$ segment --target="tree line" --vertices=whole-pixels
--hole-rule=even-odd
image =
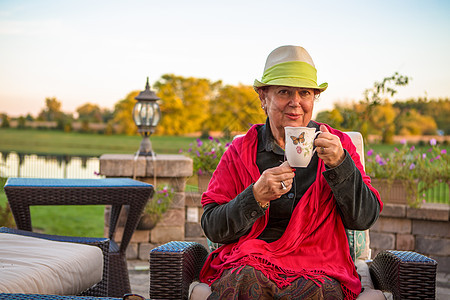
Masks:
[[[397,89],[408,84],[410,80],[409,77],[395,73],[394,75],[385,78],[380,82],[375,82],[373,87],[369,88],[364,91],[364,99],[357,102],[344,104],[340,103],[335,104],[332,110],[320,112],[315,120],[327,123],[336,128],[341,130],[360,131],[365,138],[370,134],[379,135],[382,143],[392,143],[394,135],[448,135],[450,132],[450,122],[447,121],[450,114],[450,102],[448,98],[442,99],[429,99],[425,98],[411,99],[404,101],[392,101],[393,96],[397,93]]]
[[[226,85],[219,81],[214,82],[204,78],[185,77],[172,74],[165,74],[152,86],[160,98],[159,102],[162,113],[162,118],[154,134],[163,135],[182,135],[194,132],[201,132],[205,135],[212,131],[223,132],[224,136],[228,136],[233,132],[244,132],[253,124],[265,122],[265,117],[258,96],[251,86],[243,85]],[[385,143],[391,142],[394,135],[406,135],[449,134],[450,125],[447,120],[450,113],[450,100],[446,99],[431,99],[421,98],[395,102],[391,100],[399,88],[409,83],[409,77],[397,73],[383,79],[364,91],[363,99],[349,103],[337,103],[331,110],[319,112],[315,120],[325,122],[338,129],[359,131],[365,136],[372,134],[380,135]],[[92,124],[102,124],[94,129],[105,134],[123,134],[132,135],[138,132],[132,118],[132,111],[136,102],[135,98],[141,91],[132,91],[125,98],[118,101],[113,109],[101,108],[97,104],[86,103],[76,108],[76,116],[61,111],[61,101],[55,98],[45,98],[45,106],[34,119],[32,115],[22,116],[17,119],[17,127],[25,128],[28,121],[54,121],[58,130],[70,131],[74,130],[74,122],[81,123],[77,130],[84,132],[94,131]],[[9,117],[5,114],[0,114],[1,127],[9,127]]]

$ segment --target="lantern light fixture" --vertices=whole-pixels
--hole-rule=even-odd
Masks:
[[[149,138],[151,134],[153,134],[159,122],[161,117],[161,113],[159,105],[157,101],[160,99],[155,93],[154,91],[150,90],[149,79],[147,76],[147,80],[145,90],[140,92],[138,96],[134,97],[137,101],[133,109],[133,119],[135,123],[138,128],[138,132],[142,135],[143,138],[140,145],[139,154],[141,156],[152,156],[156,154],[152,151],[152,146]]]

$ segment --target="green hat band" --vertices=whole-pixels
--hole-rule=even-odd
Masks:
[[[290,61],[277,64],[267,69],[264,73],[261,82],[265,84],[269,84],[274,81],[279,82],[285,78],[287,84],[291,81],[297,81],[299,80],[307,82],[312,86],[317,86],[317,72],[315,68],[309,64],[305,62],[297,61]]]

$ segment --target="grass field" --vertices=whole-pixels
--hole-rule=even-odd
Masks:
[[[104,205],[91,206],[34,206],[30,207],[30,211],[32,219],[33,230],[39,232],[43,232],[51,234],[87,237],[103,237],[104,211]],[[3,188],[5,182],[5,178],[0,178],[0,207],[5,208],[7,203],[7,198]],[[0,217],[0,226],[4,226],[3,221]]]
[[[48,130],[16,129],[3,128],[0,131],[0,151],[5,152],[14,151],[23,153],[46,154],[84,155],[97,156],[107,153],[113,154],[124,153],[135,153],[139,148],[142,138],[138,136],[112,135],[108,136],[99,134],[77,133],[65,133],[60,131]],[[165,136],[152,136],[150,139],[152,143],[153,149],[156,153],[173,154],[178,153],[180,149],[187,150],[195,138],[191,137]]]

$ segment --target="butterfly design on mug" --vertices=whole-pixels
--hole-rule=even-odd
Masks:
[[[302,132],[298,137],[292,136],[289,137],[292,139],[292,140],[295,146],[296,145],[300,142],[300,143],[304,143],[305,141],[305,137],[304,139],[305,132]]]

